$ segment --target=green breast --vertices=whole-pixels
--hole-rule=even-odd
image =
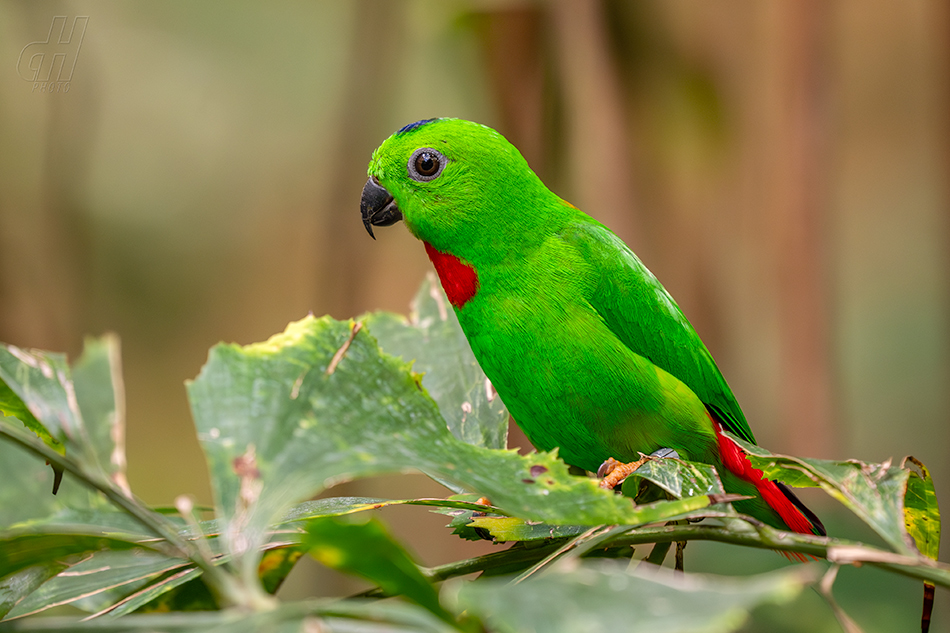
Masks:
[[[583,299],[591,289],[594,272],[567,244],[553,239],[546,246],[508,266],[499,265],[479,268],[479,291],[457,314],[477,359],[520,427],[539,450],[557,449],[566,462],[593,471],[608,457],[629,461],[662,447],[674,448],[686,458],[710,461],[715,440],[703,404],[687,386],[630,349],[613,333],[590,303]]]

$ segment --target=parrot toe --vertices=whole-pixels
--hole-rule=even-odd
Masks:
[[[608,458],[601,466],[598,470],[598,474],[604,473],[602,481],[600,483],[600,487],[606,489],[611,490],[621,483],[633,472],[651,458],[649,456],[641,454],[641,458],[633,462],[627,463],[620,462],[612,458]]]
[[[619,460],[614,459],[613,457],[609,457],[606,461],[604,461],[598,469],[596,474],[598,478],[604,478],[609,474],[618,466],[622,464]]]

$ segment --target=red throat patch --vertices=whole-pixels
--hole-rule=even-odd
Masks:
[[[436,250],[428,242],[424,242],[426,251],[435,268],[445,292],[451,304],[457,308],[460,308],[475,295],[479,287],[479,281],[476,271],[471,265],[464,263],[456,256]]]

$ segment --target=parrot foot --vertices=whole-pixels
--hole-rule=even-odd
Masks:
[[[679,455],[674,449],[666,448],[661,448],[648,455],[640,454],[641,458],[633,462],[625,463],[610,457],[600,466],[597,472],[597,476],[603,478],[600,483],[600,487],[606,489],[613,489],[622,482],[633,472],[649,460],[657,458],[671,458],[678,459]]]
[[[606,460],[600,467],[597,474],[603,478],[600,483],[600,487],[609,490],[613,489],[622,482],[633,472],[651,458],[649,456],[643,455],[639,460],[628,463],[623,463],[611,457]]]

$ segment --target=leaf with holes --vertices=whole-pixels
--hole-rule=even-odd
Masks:
[[[340,481],[375,474],[416,470],[453,482],[471,492],[486,496],[506,514],[558,524],[597,525],[607,523],[638,525],[656,519],[658,508],[636,509],[628,499],[600,489],[594,480],[570,475],[565,464],[553,454],[541,453],[522,456],[513,451],[487,449],[460,441],[449,432],[437,408],[406,363],[382,353],[373,337],[357,323],[307,317],[265,342],[247,346],[217,345],[199,376],[188,388],[195,420],[211,473],[216,507],[228,553],[248,557],[243,573],[256,574],[256,553],[267,537],[267,525],[285,513],[290,505]],[[697,505],[710,504],[713,500],[706,496],[692,499]]]
[[[766,478],[799,484],[804,477],[820,487],[847,507],[879,534],[896,552],[905,555],[917,556],[917,550],[904,525],[904,499],[910,473],[906,468],[892,466],[889,461],[878,464],[870,464],[857,461],[838,462],[826,460],[799,458],[773,454],[760,447],[750,444],[730,435],[735,440],[746,450],[754,467],[762,469]]]
[[[909,470],[906,493],[904,497],[904,521],[907,531],[913,539],[920,553],[934,560],[938,559],[941,527],[939,509],[933,482],[928,469],[920,461],[913,457],[906,457],[903,467],[907,467],[908,462],[916,466],[917,470]]]

